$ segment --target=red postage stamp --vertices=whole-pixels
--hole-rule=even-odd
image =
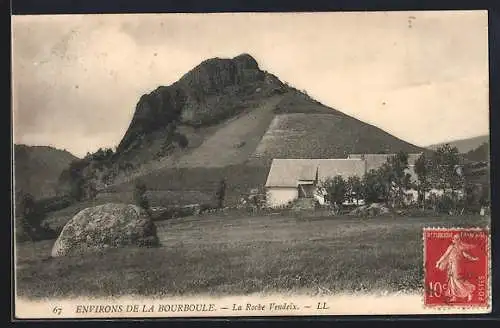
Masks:
[[[490,299],[490,280],[489,267],[490,255],[488,230],[471,228],[452,228],[448,229],[438,228],[425,228],[423,232],[424,244],[424,305],[431,307],[487,307]]]

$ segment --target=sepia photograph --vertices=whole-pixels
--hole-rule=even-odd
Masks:
[[[12,15],[13,224],[15,316],[19,319],[80,318],[275,316],[397,314],[487,313],[491,311],[489,72],[487,11],[383,11],[373,12],[29,15]]]

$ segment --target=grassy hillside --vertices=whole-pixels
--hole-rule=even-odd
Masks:
[[[130,201],[134,181],[138,179],[144,181],[150,190],[150,197],[153,203],[158,205],[200,203],[207,202],[211,200],[219,182],[223,178],[227,179],[228,185],[227,199],[229,204],[235,204],[242,195],[264,184],[268,173],[270,161],[274,158],[341,158],[350,153],[364,152],[369,153],[406,151],[419,153],[422,149],[397,138],[377,128],[325,106],[294,90],[290,90],[283,94],[262,98],[239,115],[203,131],[204,135],[198,132],[195,144],[191,143],[187,150],[175,153],[168,157],[142,165],[133,173],[125,175],[113,186],[107,189],[97,197],[115,201]],[[145,147],[144,151],[151,151],[155,148]]]
[[[404,151],[411,152],[419,152],[420,148],[398,139],[372,126],[358,123],[354,119],[332,114],[309,114],[295,113],[279,115],[275,117],[268,131],[264,136],[253,157],[264,160],[269,161],[273,158],[344,158],[350,153],[371,153]]]
[[[59,176],[64,169],[68,167],[69,163],[78,158],[67,151],[45,146],[14,145],[14,167],[15,191],[18,192],[22,191],[26,193],[30,193],[37,198],[49,197],[55,195],[58,180]]]
[[[489,135],[485,135],[481,136],[475,137],[470,138],[457,140],[446,142],[430,145],[425,148],[428,148],[434,150],[436,150],[438,147],[447,143],[451,145],[453,147],[457,147],[460,153],[466,153],[478,147],[482,144],[486,142],[489,142]]]
[[[228,204],[236,204],[242,195],[264,184],[268,173],[270,161],[274,158],[333,158],[344,157],[351,152],[395,152],[401,150],[412,152],[420,151],[420,148],[398,139],[373,126],[365,124],[355,119],[324,106],[309,102],[311,106],[292,106],[286,93],[285,98],[278,96],[271,98],[262,105],[240,116],[221,125],[197,147],[184,154],[158,162],[157,166],[144,166],[141,171],[118,184],[107,189],[97,197],[102,199],[130,201],[134,182],[137,178],[146,183],[150,191],[150,200],[158,205],[200,203],[211,201],[220,179],[226,178],[228,187],[227,200]],[[287,108],[290,113],[276,115],[275,112],[284,113]]]

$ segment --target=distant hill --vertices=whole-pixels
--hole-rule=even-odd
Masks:
[[[61,150],[47,146],[30,146],[17,143],[14,147],[14,180],[16,193],[21,191],[25,193],[30,193],[38,199],[41,198],[55,196],[58,179],[61,173],[72,161],[78,158],[65,150]]]
[[[453,147],[457,147],[460,153],[466,153],[478,147],[482,144],[486,142],[489,142],[489,137],[488,135],[485,135],[481,136],[464,139],[456,140],[454,141],[444,142],[427,146],[425,147],[434,150],[436,150],[438,147],[448,143],[449,144]]]
[[[485,142],[476,148],[469,151],[463,155],[466,160],[472,162],[484,162],[489,161],[489,153],[490,147],[489,142]]]

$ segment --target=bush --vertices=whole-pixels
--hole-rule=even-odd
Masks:
[[[20,215],[23,221],[23,225],[26,226],[28,225],[34,227],[38,227],[41,223],[44,218],[44,214],[41,210],[40,204],[37,203],[35,199],[32,195],[28,193],[23,195],[20,206]]]
[[[43,204],[36,202],[35,198],[30,194],[26,194],[22,196],[22,200],[20,206],[20,215],[16,217],[15,228],[16,238],[18,242],[29,241],[37,241],[57,238],[59,231],[54,230],[44,223],[45,213],[43,210]]]
[[[439,197],[436,204],[436,210],[440,213],[448,213],[453,210],[456,206],[456,202],[448,195],[444,195],[440,197]]]
[[[178,133],[176,136],[175,140],[177,144],[178,144],[180,148],[186,148],[189,144],[188,138],[185,135]]]

